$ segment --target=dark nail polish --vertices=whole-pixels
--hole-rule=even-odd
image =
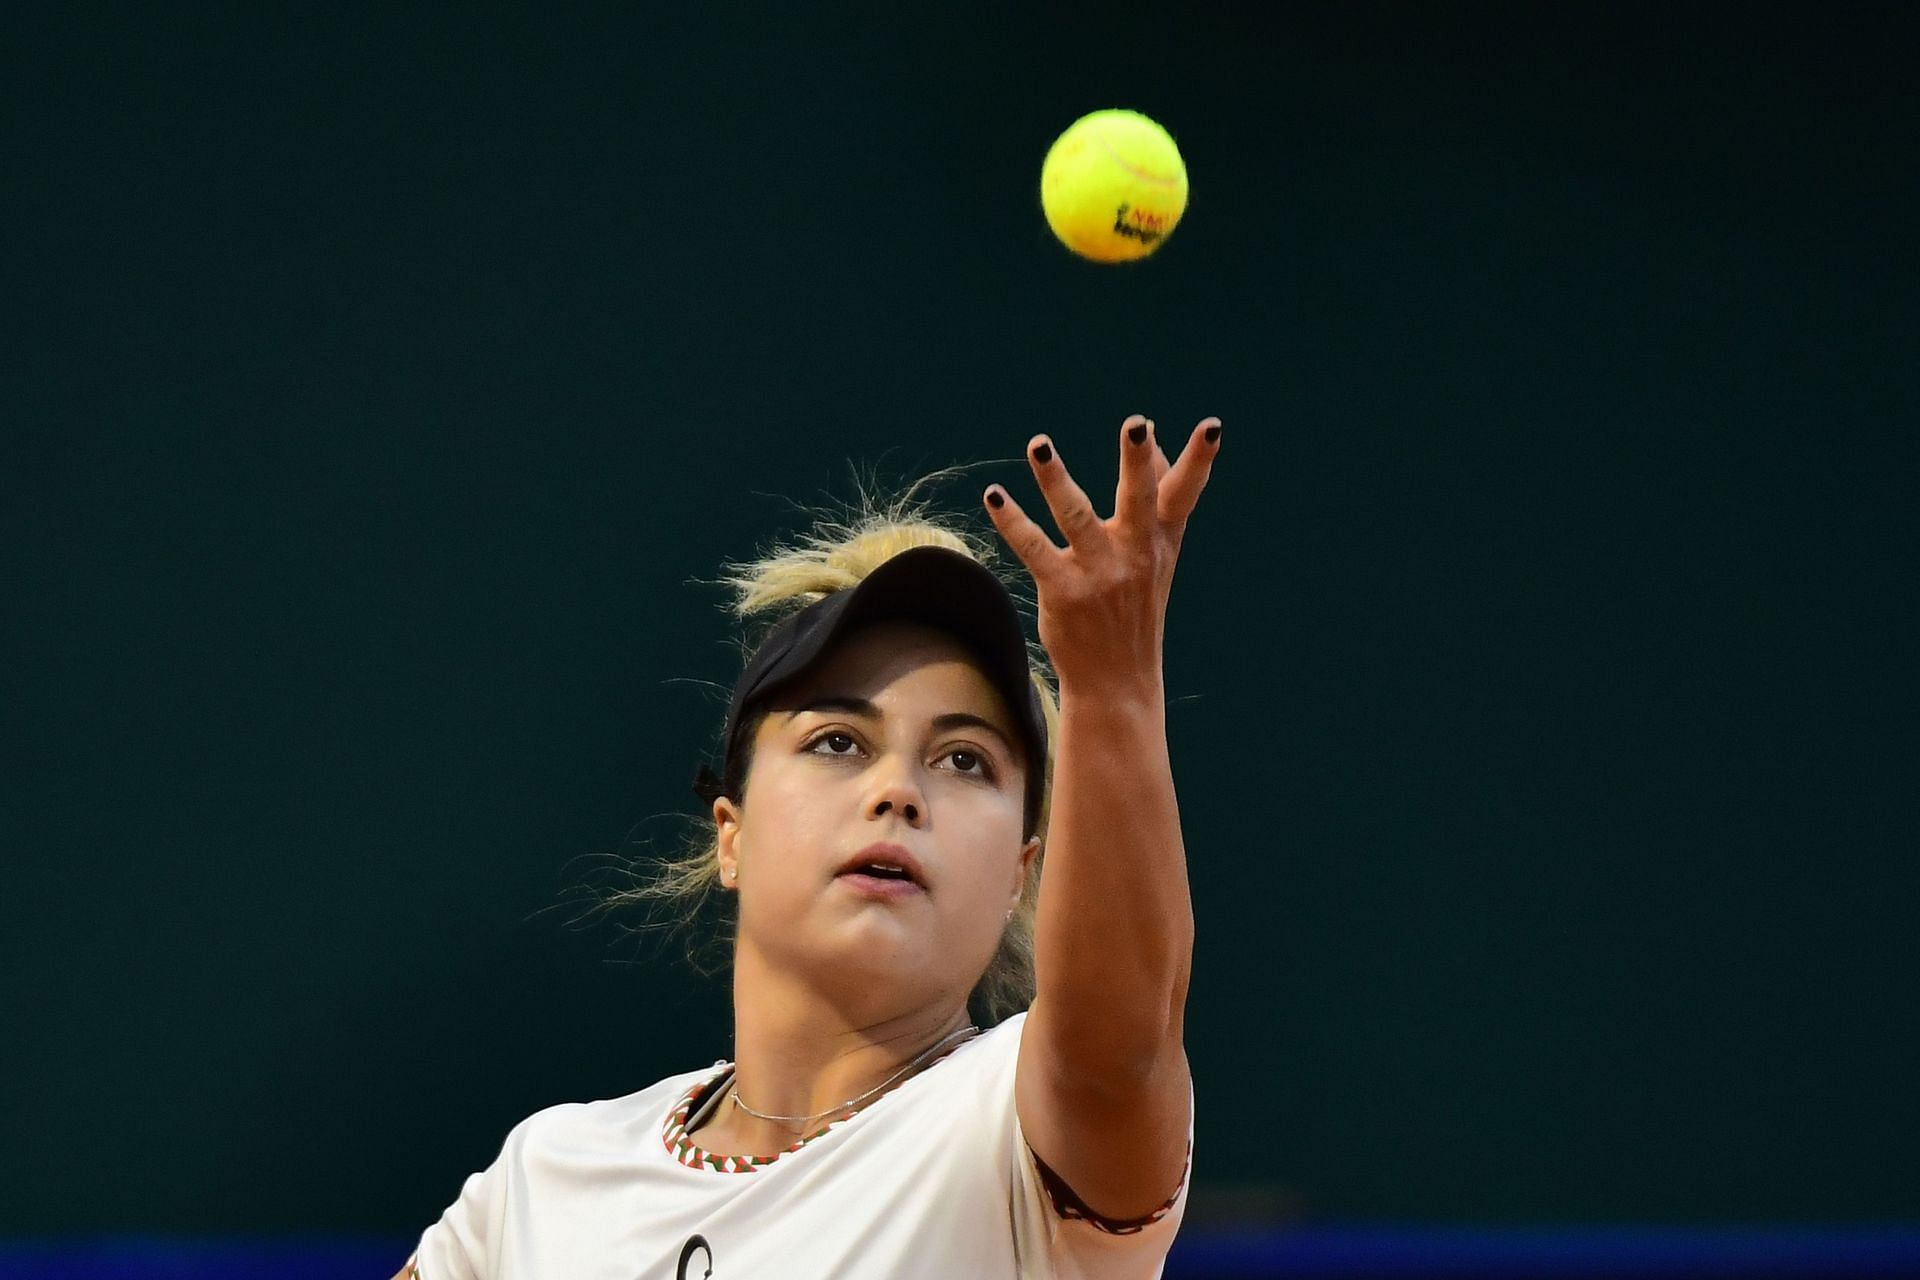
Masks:
[[[1034,459],[1043,464],[1050,462],[1053,456],[1051,446],[1044,442],[1034,447],[1033,454]]]
[[[1219,425],[1215,425],[1208,428],[1204,434],[1204,437],[1207,443],[1211,444],[1218,443],[1223,428]]]
[[[1128,436],[1131,443],[1137,445],[1144,443],[1147,437],[1147,427],[1143,425],[1136,425],[1129,429]]]
[[[997,510],[1003,507],[1005,500],[1001,492],[997,489],[992,489],[987,492],[986,499],[990,506]]]

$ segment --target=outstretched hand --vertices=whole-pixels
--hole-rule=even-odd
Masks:
[[[1176,462],[1171,463],[1155,438],[1154,424],[1142,414],[1125,421],[1120,434],[1120,470],[1113,515],[1103,520],[1068,471],[1048,435],[1036,435],[1026,452],[1048,507],[1067,545],[1061,548],[999,485],[990,486],[983,496],[995,527],[1035,580],[1040,636],[1064,688],[1149,689],[1160,681],[1165,613],[1176,563],[1188,519],[1206,485],[1220,444],[1221,421],[1210,417],[1197,424]]]

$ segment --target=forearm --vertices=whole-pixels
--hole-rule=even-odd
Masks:
[[[1163,689],[1157,678],[1126,690],[1062,687],[1055,772],[1035,942],[1037,992],[1074,1057],[1092,1069],[1149,1070],[1179,1041],[1192,956],[1193,922],[1186,867],[1166,734]]]

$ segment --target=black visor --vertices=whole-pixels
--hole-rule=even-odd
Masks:
[[[781,687],[813,667],[837,640],[864,626],[880,622],[917,622],[949,633],[967,649],[1010,709],[1026,755],[1025,833],[1031,835],[1037,825],[1045,783],[1047,736],[1039,695],[1031,679],[1020,617],[1011,597],[994,573],[967,555],[942,547],[917,547],[890,558],[852,588],[835,592],[778,623],[753,654],[734,688],[725,727],[723,777],[702,764],[695,779],[694,792],[709,804],[720,795],[739,797],[744,781],[742,728],[750,712]]]

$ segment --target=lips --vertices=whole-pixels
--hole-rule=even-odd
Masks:
[[[854,878],[880,886],[893,885],[902,889],[911,887],[923,890],[927,887],[924,871],[917,859],[901,845],[888,842],[879,842],[868,846],[844,863],[836,873],[836,878]]]

